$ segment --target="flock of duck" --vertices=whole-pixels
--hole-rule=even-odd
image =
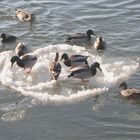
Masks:
[[[83,80],[81,81],[86,82],[88,81],[87,79],[96,75],[98,68],[101,72],[102,70],[98,62],[95,62],[89,66],[88,62],[87,60],[89,56],[79,55],[78,54],[69,56],[67,53],[63,53],[59,62],[59,53],[57,52],[54,60],[50,60],[48,63],[48,68],[52,79],[57,80],[59,77],[62,68],[60,62],[61,61],[63,60],[64,65],[68,67],[69,67],[69,71],[72,72],[67,76],[70,77],[77,78]],[[15,62],[20,67],[25,69],[27,73],[31,73],[32,68],[36,62],[37,60],[37,56],[30,53],[24,43],[20,42],[16,45],[15,51],[17,55],[12,57],[11,60],[11,68],[12,68]],[[106,46],[106,44],[104,40],[101,36],[99,38],[97,35],[93,30],[87,30],[87,32],[85,33],[77,33],[72,35],[68,35],[66,39],[65,38],[66,43],[73,44],[86,43],[88,44],[92,43],[92,35],[96,36],[96,39],[94,43],[94,46],[97,51],[104,50]],[[35,15],[32,13],[25,11],[21,9],[16,9],[16,16],[19,20],[19,21],[23,22],[27,21],[28,22],[33,22],[35,19]],[[128,89],[127,86],[126,82],[122,82],[119,87],[121,90],[121,94],[126,97],[136,97],[140,96],[140,90],[136,89]],[[2,33],[0,39],[2,43],[9,43],[13,41],[16,41],[17,37],[8,34]]]

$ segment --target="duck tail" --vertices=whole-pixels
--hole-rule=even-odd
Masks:
[[[66,39],[65,37],[65,41],[67,42],[70,42],[71,40],[70,36],[68,34]]]
[[[58,62],[59,57],[59,53],[57,51],[55,58],[55,62]]]
[[[73,71],[69,76],[68,74],[68,78],[71,77],[75,76],[74,75]]]

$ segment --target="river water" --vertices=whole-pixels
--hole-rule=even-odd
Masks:
[[[139,59],[140,49],[139,45],[140,35],[140,17],[139,13],[140,7],[140,2],[137,0],[100,0],[96,1],[92,0],[77,0],[73,1],[63,0],[56,0],[52,1],[48,0],[23,0],[19,1],[15,0],[0,0],[0,32],[16,35],[19,39],[14,43],[1,44],[0,49],[0,137],[1,140],[75,140],[140,140],[140,104],[139,100],[128,100],[120,95],[118,87],[121,81],[126,81],[130,87],[140,88]],[[89,55],[89,63],[97,61],[101,64],[102,72],[97,71],[97,75],[89,79],[89,82],[83,83],[79,80],[67,77],[69,72],[62,62],[62,73],[57,81],[50,81],[50,75],[47,66],[47,61],[54,58],[56,52],[63,53]],[[89,29],[93,29],[99,36],[103,36],[107,44],[106,50],[101,54],[97,53],[93,46],[87,47],[66,44],[64,40],[68,34],[80,32],[85,32]],[[20,68],[16,65],[11,69],[10,59],[15,53],[14,49],[18,42],[24,42],[32,52],[36,55],[38,59],[32,70],[31,74],[26,74],[24,70]],[[15,8],[21,8],[35,13],[36,20],[32,24],[19,22],[15,16]],[[96,39],[93,36],[93,41]]]

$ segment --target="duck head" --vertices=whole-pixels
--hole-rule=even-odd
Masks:
[[[127,83],[126,82],[122,82],[119,87],[119,88],[123,88],[121,89],[125,90],[127,89]]]
[[[12,68],[14,63],[18,61],[20,58],[17,56],[13,56],[11,59],[11,68]]]
[[[97,34],[92,30],[87,30],[86,35],[87,33],[88,38],[91,39],[91,35],[93,35],[97,36]]]
[[[104,41],[103,40],[102,37],[99,37],[98,40],[100,42]]]
[[[57,52],[56,51],[55,62],[57,62],[59,58],[59,53]]]
[[[69,59],[67,54],[65,53],[63,53],[61,57],[60,61],[64,59],[64,60],[68,60]]]
[[[12,68],[14,63],[17,62],[18,66],[24,68],[25,66],[25,64],[21,61],[23,60],[19,60],[21,59],[17,56],[13,56],[11,59],[11,68]]]
[[[4,33],[2,33],[1,36],[2,39],[6,38],[6,34]]]
[[[97,62],[95,62],[95,63],[91,65],[92,70],[93,69],[97,68],[101,71],[103,70],[100,68],[100,64]]]

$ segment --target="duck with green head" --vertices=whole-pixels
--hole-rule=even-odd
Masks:
[[[86,65],[88,66],[79,66],[72,69],[71,70],[71,74],[67,77],[71,77],[80,79],[85,82],[88,81],[85,79],[92,77],[96,75],[97,71],[96,69],[98,68],[101,72],[102,71],[100,67],[100,64],[97,62],[94,63],[90,66]]]
[[[87,30],[87,32],[85,33],[77,33],[72,35],[68,35],[68,36],[65,40],[66,42],[74,45],[81,45],[82,47],[82,44],[85,44],[83,45],[91,43],[91,38],[92,40],[91,35],[97,36],[95,32],[92,30]]]
[[[88,65],[88,61],[87,60],[89,56],[80,55],[76,54],[78,55],[72,55],[69,57],[67,53],[63,53],[61,57],[60,61],[64,59],[64,61],[63,61],[66,66],[69,67],[75,67],[81,65]]]
[[[37,57],[35,55],[27,54],[26,54],[20,57],[16,56],[13,56],[11,59],[11,67],[13,67],[13,64],[16,62],[18,66],[25,69],[25,70],[28,69],[30,70],[26,73],[30,73],[32,69],[32,68],[36,62],[37,61]]]

